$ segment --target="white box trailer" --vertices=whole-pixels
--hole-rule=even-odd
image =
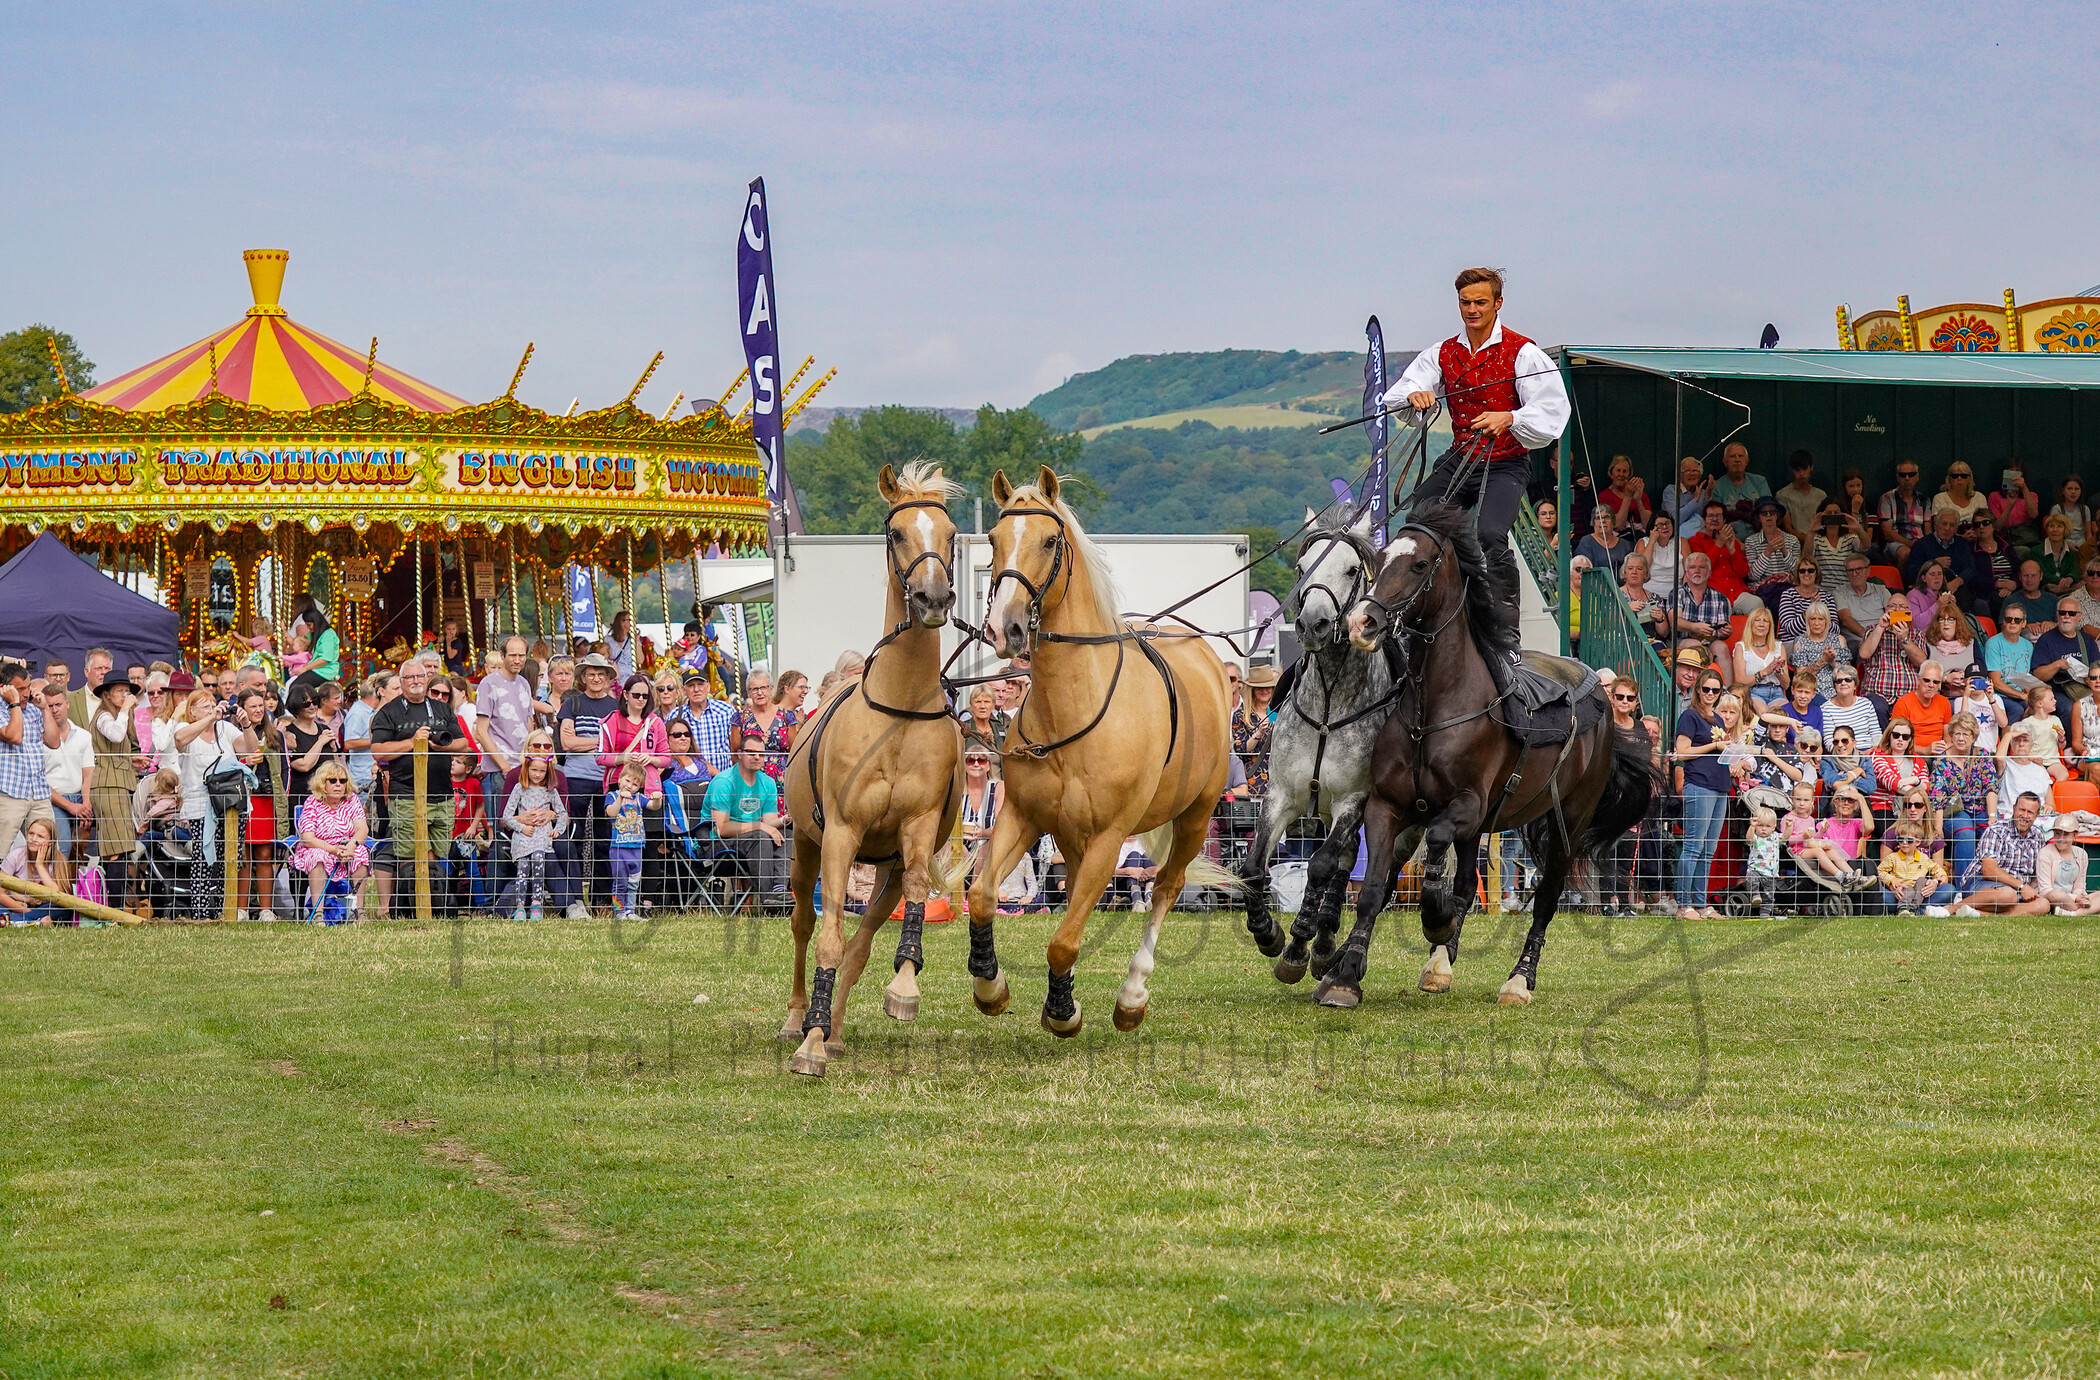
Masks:
[[[847,648],[865,653],[887,630],[885,600],[889,576],[883,539],[877,535],[803,536],[787,537],[775,559],[774,597],[777,623],[775,668],[798,668],[817,680]],[[1096,535],[1115,577],[1122,610],[1148,616],[1216,584],[1176,613],[1200,629],[1231,632],[1247,625],[1248,574],[1241,569],[1250,554],[1244,534]],[[961,539],[957,609],[974,624],[982,621],[991,581],[989,540],[967,533]],[[952,674],[981,675],[996,667],[996,659],[980,643],[958,658]],[[943,636],[944,654],[952,652],[964,639],[952,626]],[[1233,658],[1237,655],[1225,640],[1212,638],[1220,657]]]

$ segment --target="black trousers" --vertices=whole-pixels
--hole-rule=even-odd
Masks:
[[[1447,499],[1464,507],[1478,502],[1477,522],[1478,536],[1498,593],[1514,600],[1518,591],[1516,559],[1508,537],[1533,472],[1528,454],[1484,464],[1468,459],[1471,441],[1459,441],[1438,460],[1429,475],[1414,489],[1409,499],[1409,510],[1419,504]]]

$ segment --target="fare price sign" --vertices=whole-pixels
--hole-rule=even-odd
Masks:
[[[476,561],[472,567],[473,598],[483,601],[492,601],[496,596],[496,569],[493,561]]]
[[[369,557],[353,557],[345,560],[343,564],[343,584],[345,593],[349,598],[361,600],[370,598],[374,589],[374,560]]]
[[[211,562],[200,560],[187,562],[183,565],[183,585],[185,597],[190,600],[201,601],[209,599],[211,579]]]

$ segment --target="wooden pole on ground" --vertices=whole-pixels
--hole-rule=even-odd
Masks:
[[[241,835],[240,825],[241,814],[238,809],[227,810],[222,822],[222,836],[220,842],[225,872],[222,918],[225,923],[235,923],[237,912]]]
[[[73,910],[77,913],[116,924],[130,926],[144,923],[141,917],[84,899],[70,893],[56,890],[0,873],[0,888],[38,901]]]

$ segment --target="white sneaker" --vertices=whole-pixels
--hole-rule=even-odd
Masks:
[[[1930,917],[1945,918],[1951,914],[1947,907],[1936,905],[1929,905],[1924,908],[1923,914]]]
[[[249,921],[249,912],[246,908],[241,908],[236,910],[235,918],[237,923],[245,923]]]
[[[566,918],[573,920],[586,920],[590,918],[590,912],[580,900],[571,904],[564,913]]]
[[[1965,903],[1953,909],[1952,915],[1958,917],[1981,917],[1981,912],[1972,906]]]
[[[1499,899],[1499,909],[1504,912],[1514,912],[1520,909],[1520,904],[1516,896],[1510,893],[1506,893]]]
[[[272,910],[266,909],[259,912],[256,917],[257,923],[274,923],[279,919]]]

